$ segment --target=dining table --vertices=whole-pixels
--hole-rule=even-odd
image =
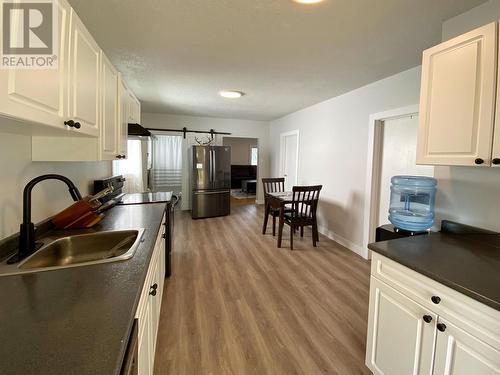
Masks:
[[[282,239],[282,235],[284,223],[284,213],[287,206],[291,209],[291,205],[293,200],[293,192],[289,191],[285,191],[283,192],[270,192],[266,194],[264,225],[264,229],[267,225],[268,217],[271,208],[275,209],[279,209],[279,217],[278,236],[278,240],[277,247],[281,249]]]

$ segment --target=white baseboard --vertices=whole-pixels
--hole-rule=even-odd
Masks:
[[[327,228],[323,226],[318,226],[318,231],[330,239],[338,243],[343,246],[362,257],[368,260],[368,249],[364,249],[363,246],[354,243],[335,233]]]

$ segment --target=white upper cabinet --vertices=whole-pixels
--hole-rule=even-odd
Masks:
[[[127,148],[128,128],[130,107],[129,100],[129,92],[125,83],[122,78],[119,81],[118,93],[119,91],[119,119],[118,142],[118,154],[121,156],[127,157]]]
[[[120,74],[103,53],[76,13],[65,0],[57,0],[58,28],[58,69],[32,69],[0,70],[0,116],[16,120],[8,125],[11,132],[17,126],[21,132],[32,130],[32,161],[91,161],[121,159],[127,156],[128,122],[140,123],[140,103],[122,80]],[[23,122],[32,125],[23,129]]]
[[[101,96],[102,100],[101,143],[101,158],[104,160],[115,160],[119,155],[119,134],[120,130],[119,117],[119,102],[118,93],[119,73],[104,54],[101,54],[102,66],[102,89]]]
[[[132,91],[129,90],[129,106],[130,104],[129,121],[131,123],[136,123],[140,124],[141,120],[141,105],[139,101]]]
[[[492,23],[462,35],[427,50],[423,53],[420,107],[420,120],[417,151],[417,164],[473,166],[477,165],[490,166],[494,125],[497,55],[497,23]]]
[[[0,69],[0,116],[12,119],[12,124],[8,123],[9,131],[19,129],[21,133],[32,132],[32,161],[89,161],[108,160],[127,157],[128,122],[140,123],[141,104],[122,80],[120,74],[103,53],[76,13],[65,0],[55,0],[58,17],[58,69],[22,69],[10,70]],[[0,6],[0,17],[3,17],[2,8]],[[27,127],[22,123],[30,123]]]
[[[54,3],[57,8],[59,30],[58,35],[58,54],[59,60],[57,69],[0,69],[0,114],[7,117],[46,125],[57,128],[64,129],[64,118],[67,112],[67,104],[66,100],[67,90],[67,66],[69,23],[71,9],[65,1],[58,1]]]
[[[496,97],[495,120],[495,126],[493,143],[492,154],[492,163],[491,161],[493,167],[500,168],[500,69],[497,65],[497,88]],[[500,53],[500,49],[499,44],[497,44],[497,54]],[[500,36],[496,42],[500,44]],[[500,32],[500,26],[499,28],[499,34]]]
[[[86,134],[95,136],[99,135],[100,109],[100,48],[85,27],[72,8],[70,20],[70,55],[69,60],[70,64],[69,71],[69,119],[81,124],[80,132]]]

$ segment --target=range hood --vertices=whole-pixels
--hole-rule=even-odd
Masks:
[[[151,132],[139,124],[135,123],[128,123],[128,135],[131,136],[145,137],[149,137],[151,136]]]

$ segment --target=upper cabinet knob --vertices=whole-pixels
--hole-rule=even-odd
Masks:
[[[81,128],[81,124],[78,122],[76,122],[75,121],[74,126],[76,129],[80,129]]]
[[[476,158],[475,160],[475,164],[480,165],[484,163],[484,160],[481,158]]]
[[[500,158],[495,158],[492,160],[492,164],[497,165],[499,165],[500,163]]]
[[[431,300],[434,304],[439,304],[441,302],[441,298],[437,296],[433,296],[432,295]]]

